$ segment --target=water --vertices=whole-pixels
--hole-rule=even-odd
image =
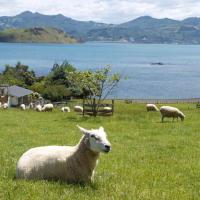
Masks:
[[[124,77],[128,76],[128,79],[123,78],[113,96],[117,98],[196,98],[200,97],[200,45],[172,45],[140,44],[103,43],[88,43],[71,45],[57,44],[22,44],[0,43],[0,70],[2,70],[6,64],[14,65],[19,61],[24,64],[27,64],[39,74],[47,74],[55,62],[62,63],[62,61],[67,60],[77,68],[82,70],[85,69],[95,69],[109,64],[115,72],[120,72]],[[152,62],[161,62],[165,65],[151,65]]]

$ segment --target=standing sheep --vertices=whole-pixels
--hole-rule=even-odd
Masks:
[[[26,108],[25,104],[21,104],[20,107],[21,110],[26,110]]]
[[[98,162],[100,152],[104,152],[108,153],[111,149],[110,143],[107,139],[107,137],[103,127],[101,127],[98,129],[87,130],[78,126],[78,127],[83,134],[83,136],[80,141],[76,146],[53,146],[39,147],[33,148],[24,153],[19,160],[17,164],[16,174],[16,178],[21,179],[39,179],[56,180],[60,180],[65,181],[71,183],[84,183],[91,182],[94,174],[94,170]]]
[[[152,111],[159,111],[158,107],[154,104],[147,104],[146,106],[147,112]]]
[[[81,106],[74,106],[74,111],[77,112],[83,112],[83,107]]]
[[[160,108],[160,112],[162,116],[162,122],[164,122],[164,118],[166,117],[169,118],[173,118],[173,122],[175,117],[176,119],[177,117],[177,121],[179,116],[182,121],[183,121],[185,117],[185,115],[178,109],[174,107],[168,106],[163,106]]]
[[[63,112],[70,112],[70,108],[68,107],[62,107],[61,110]]]
[[[42,112],[52,112],[54,107],[53,104],[49,103],[50,104],[45,104],[42,108]]]

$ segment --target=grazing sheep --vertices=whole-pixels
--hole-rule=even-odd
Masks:
[[[21,179],[39,179],[56,180],[60,180],[65,181],[71,183],[84,183],[91,182],[94,174],[94,170],[98,162],[100,152],[104,152],[108,153],[111,149],[111,145],[107,138],[106,134],[103,127],[101,127],[98,129],[87,130],[78,126],[78,127],[83,134],[83,136],[80,141],[76,146],[53,146],[39,147],[33,148],[24,153],[19,160],[17,164],[16,174],[16,178]]]
[[[2,109],[8,109],[8,103],[4,103],[2,107],[4,108]]]
[[[26,110],[26,108],[25,104],[21,104],[20,106],[21,110]]]
[[[35,109],[37,112],[41,112],[42,110],[42,106],[40,104],[36,106]]]
[[[81,106],[74,106],[74,111],[77,112],[83,112],[83,107]]]
[[[61,110],[63,112],[70,112],[70,108],[68,107],[62,107]]]
[[[174,107],[168,106],[163,106],[160,108],[160,112],[162,116],[162,122],[163,122],[165,117],[169,118],[173,118],[173,122],[175,117],[176,119],[177,117],[177,121],[179,116],[183,122],[183,119],[184,121],[185,116],[180,110]]]
[[[147,104],[146,107],[147,111],[159,111],[158,107],[154,104]]]
[[[49,104],[45,104],[42,108],[42,112],[52,112],[54,107],[52,103],[51,105],[49,102]]]

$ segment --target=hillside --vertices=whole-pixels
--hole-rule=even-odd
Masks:
[[[10,17],[0,17],[0,30],[10,29],[24,29],[38,27],[50,27],[54,28],[59,29],[67,33],[71,36],[77,38],[81,41],[118,41],[136,43],[166,43],[189,44],[200,44],[200,18],[188,18],[181,21],[166,18],[162,19],[158,19],[147,16],[140,17],[125,23],[113,25],[114,24],[99,23],[91,21],[80,21],[69,18],[64,16],[60,14],[56,15],[45,15],[38,13],[34,13],[27,11],[18,15]]]
[[[24,42],[43,43],[75,43],[78,41],[77,40],[67,35],[67,34],[60,30],[53,28],[30,28],[28,29],[6,29],[0,32],[0,42]]]

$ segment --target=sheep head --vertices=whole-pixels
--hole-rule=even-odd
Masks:
[[[88,130],[77,125],[77,126],[84,135],[88,138],[89,142],[89,147],[91,151],[96,152],[103,152],[108,153],[111,149],[111,145],[107,138],[107,136],[106,132],[105,132],[103,127],[101,127],[98,129],[94,129]]]

